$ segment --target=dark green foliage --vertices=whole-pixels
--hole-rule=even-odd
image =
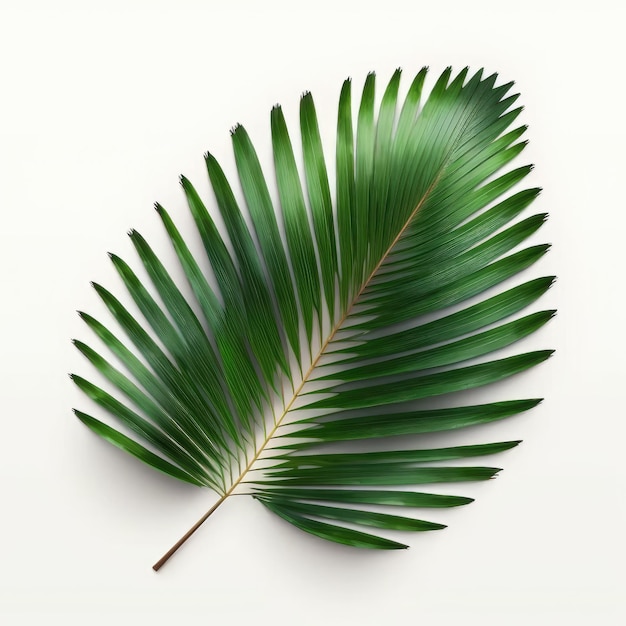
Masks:
[[[346,80],[340,93],[335,158],[324,156],[313,98],[306,92],[300,102],[301,155],[296,153],[280,106],[270,112],[273,170],[266,178],[252,142],[242,126],[232,129],[232,139],[238,182],[232,186],[214,156],[205,155],[207,172],[226,233],[222,234],[190,180],[180,181],[207,257],[196,260],[165,208],[156,207],[181,266],[168,270],[142,236],[134,230],[129,234],[150,282],[146,286],[128,264],[114,254],[110,258],[143,319],[136,319],[120,301],[101,285],[93,285],[126,338],[122,339],[86,312],[80,315],[114,357],[115,366],[82,340],[74,344],[117,392],[117,397],[76,374],[71,376],[80,389],[129,432],[125,434],[78,410],[75,414],[98,435],[170,476],[215,490],[224,499],[240,487],[276,514],[302,530],[347,545],[383,549],[406,548],[404,544],[359,529],[422,531],[444,528],[442,524],[388,512],[388,507],[437,508],[468,504],[471,498],[399,489],[403,486],[486,480],[501,471],[491,466],[457,464],[459,460],[495,454],[515,447],[519,441],[429,449],[406,449],[398,437],[465,428],[506,418],[537,406],[539,399],[497,401],[482,405],[429,405],[428,400],[499,381],[537,365],[550,356],[551,350],[489,356],[538,330],[554,316],[553,309],[519,314],[548,290],[554,277],[526,278],[495,293],[487,293],[531,266],[547,252],[548,245],[524,244],[545,222],[545,213],[519,217],[539,194],[539,189],[513,189],[531,172],[528,166],[502,171],[525,149],[524,126],[510,129],[521,109],[513,107],[518,95],[507,96],[513,84],[497,85],[496,75],[443,72],[422,104],[425,68],[415,77],[402,103],[399,70],[395,72],[376,107],[376,76],[369,74],[354,112],[351,82]],[[195,301],[190,302],[175,277],[183,275]],[[336,188],[331,190],[327,163],[334,163]],[[370,440],[382,440],[377,452],[363,444]],[[278,203],[274,204],[270,190],[276,184]]]

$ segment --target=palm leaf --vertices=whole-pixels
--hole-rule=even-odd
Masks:
[[[116,332],[86,313],[80,315],[115,359],[115,365],[81,340],[74,344],[116,391],[115,396],[80,376],[71,376],[81,390],[120,423],[126,434],[79,410],[75,415],[100,436],[168,475],[218,492],[219,501],[155,566],[157,570],[228,496],[246,493],[296,527],[323,538],[354,546],[387,549],[404,548],[405,544],[378,535],[381,530],[420,531],[443,528],[439,523],[395,514],[389,507],[451,507],[469,503],[471,498],[402,489],[398,487],[485,480],[497,475],[499,468],[458,464],[458,460],[498,453],[518,445],[519,440],[442,448],[407,449],[403,436],[458,429],[502,419],[533,408],[540,400],[520,399],[465,406],[447,396],[507,378],[543,362],[552,352],[543,350],[496,358],[489,356],[540,329],[555,313],[549,310],[516,316],[548,290],[554,277],[536,278],[493,291],[543,257],[548,245],[522,245],[545,222],[545,213],[517,219],[539,193],[538,189],[515,190],[532,168],[507,168],[524,147],[524,126],[510,129],[519,113],[510,84],[496,85],[496,75],[443,72],[422,105],[422,92],[427,73],[425,68],[414,79],[403,102],[399,102],[400,70],[395,72],[376,108],[374,74],[368,75],[354,119],[351,81],[344,82],[339,99],[334,205],[313,98],[304,93],[300,106],[301,157],[295,154],[281,107],[271,111],[271,134],[278,202],[273,202],[268,182],[249,136],[241,125],[231,131],[242,200],[238,199],[217,160],[208,153],[204,160],[225,230],[222,234],[190,180],[180,180],[207,257],[196,259],[164,207],[156,207],[180,263],[186,286],[180,285],[139,232],[129,233],[150,283],[145,284],[120,257],[110,257],[143,319],[136,319],[120,300],[100,285],[93,285],[119,327]],[[383,442],[372,452],[370,440]]]

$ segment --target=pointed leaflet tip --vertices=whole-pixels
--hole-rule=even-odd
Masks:
[[[515,82],[514,81],[510,81],[497,88],[501,90],[503,95],[507,93],[515,84]],[[517,94],[513,94],[508,97],[517,99],[520,95],[518,92]],[[497,78],[498,74],[497,73],[493,75]]]
[[[132,229],[129,234],[130,237],[134,245],[135,244],[136,246],[137,242],[138,242],[146,244],[146,240],[145,239],[141,234],[140,232],[135,229]]]
[[[90,315],[87,313],[83,311],[77,311],[78,314],[81,319],[86,322],[89,323],[90,320],[94,320],[94,318]]]
[[[204,156],[205,164],[209,172],[212,170],[210,168],[217,166],[217,168],[221,169],[216,159],[213,155],[213,154],[208,151],[207,151]],[[234,141],[234,139],[235,135],[231,135]]]
[[[91,285],[101,297],[102,297],[104,293],[107,293],[107,291],[103,286],[98,283],[94,282],[91,282]]]
[[[487,81],[491,81],[492,86],[496,84],[495,83],[498,77],[498,73],[494,72],[486,77],[484,80],[485,82]],[[484,72],[484,68],[481,68],[480,72]],[[508,86],[509,85],[505,85],[502,87],[507,88]]]
[[[515,413],[519,413],[530,410],[536,407],[543,402],[543,398],[530,398],[532,399],[527,399],[512,401],[513,402],[524,406],[520,406],[520,409]]]

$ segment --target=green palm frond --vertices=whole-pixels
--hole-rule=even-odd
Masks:
[[[115,320],[117,331],[86,313],[79,314],[111,354],[115,364],[80,340],[75,345],[116,391],[115,396],[78,375],[71,376],[80,389],[118,421],[124,433],[77,409],[76,415],[101,437],[169,475],[216,491],[220,500],[154,568],[160,567],[178,547],[231,493],[247,493],[296,527],[323,538],[353,546],[388,549],[405,548],[405,544],[379,535],[379,530],[422,531],[443,528],[439,523],[394,514],[398,507],[451,507],[470,503],[470,498],[406,489],[411,486],[486,480],[501,470],[472,464],[469,459],[509,450],[520,441],[410,450],[398,436],[419,435],[487,423],[530,410],[540,399],[518,399],[464,407],[447,399],[449,394],[486,385],[531,368],[550,357],[549,349],[496,358],[489,356],[540,329],[555,313],[549,310],[517,315],[547,291],[554,277],[536,278],[493,291],[543,257],[549,245],[522,245],[545,222],[545,213],[518,219],[541,190],[517,189],[532,167],[507,167],[524,148],[524,126],[515,127],[517,94],[509,95],[513,83],[496,85],[497,75],[443,72],[422,105],[426,68],[416,75],[403,102],[399,102],[400,70],[395,72],[376,107],[374,74],[367,75],[357,114],[353,116],[351,81],[344,82],[339,99],[334,193],[331,188],[313,100],[308,92],[300,100],[301,155],[295,154],[280,106],[271,111],[271,134],[278,202],[274,201],[253,144],[242,125],[232,129],[232,141],[243,202],[239,201],[217,160],[207,153],[206,167],[224,228],[220,229],[189,179],[180,181],[207,257],[195,258],[165,208],[156,206],[188,284],[180,287],[145,239],[134,229],[129,235],[150,282],[145,284],[124,260],[113,254],[111,260],[143,318],[138,320],[120,300],[98,283],[93,286]],[[385,444],[373,450],[372,440]]]

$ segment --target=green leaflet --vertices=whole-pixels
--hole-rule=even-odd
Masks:
[[[305,504],[274,497],[271,502],[292,513],[299,513],[303,515],[347,522],[360,525],[393,530],[415,531],[436,530],[443,529],[446,525],[384,513],[380,513],[355,509],[351,509],[313,504]],[[265,502],[263,496],[256,496],[261,502]]]
[[[282,462],[276,468],[325,467],[333,467],[366,463],[401,463],[408,464],[455,459],[492,454],[513,448],[521,442],[519,441],[497,443],[434,449],[402,450],[356,453],[315,454],[285,455],[273,458]]]
[[[287,498],[291,501],[311,501],[350,504],[384,505],[391,506],[432,508],[443,508],[460,506],[471,503],[474,499],[456,496],[395,490],[346,489],[290,488],[283,488],[269,491],[259,488],[254,490],[254,494],[261,496],[271,496],[275,499]]]
[[[153,453],[133,440],[96,419],[75,409],[76,416],[93,431],[106,440],[123,450],[135,456],[147,464],[163,472],[181,480],[201,486],[203,483],[184,471]]]
[[[553,351],[538,351],[476,365],[385,383],[352,389],[343,384],[329,388],[328,391],[337,393],[331,397],[306,404],[305,408],[314,409],[323,408],[356,409],[421,399],[478,387],[497,381],[523,371],[546,360]]]
[[[507,346],[536,331],[553,317],[556,311],[542,311],[508,323],[484,332],[475,334],[464,339],[426,350],[372,363],[358,367],[342,370],[340,378],[344,381],[370,381],[379,377],[390,376],[397,374],[415,373],[432,368],[450,365],[487,354]],[[331,374],[315,380],[331,380],[338,376]]]
[[[281,108],[277,106],[272,109],[271,118],[272,137],[276,175],[282,215],[284,221],[287,245],[294,275],[294,279],[299,293],[300,307],[309,345],[311,345],[313,314],[321,315],[321,296],[317,264],[313,239],[291,144]]]
[[[300,120],[305,177],[319,257],[324,260],[320,267],[322,278],[323,295],[325,299],[331,323],[334,323],[335,301],[335,287],[338,270],[337,251],[335,243],[335,233],[332,202],[325,161],[314,104],[311,94],[307,92],[302,97],[300,107]]]
[[[374,549],[404,549],[409,546],[391,540],[348,528],[315,520],[301,513],[302,507],[293,508],[269,499],[258,499],[270,510],[300,529],[325,539],[352,546]]]
[[[281,437],[302,438],[303,433],[314,440],[312,443],[294,443],[283,447],[290,450],[311,448],[318,442],[330,443],[351,440],[379,438],[401,435],[411,435],[456,429],[499,420],[532,409],[540,403],[539,399],[498,402],[486,405],[467,406],[439,409],[414,410],[408,405],[394,406],[392,411],[375,414],[356,415],[352,412],[337,412],[330,414],[331,420],[328,415],[304,420],[296,423],[310,424],[305,431],[298,430],[292,433],[286,433]]]
[[[375,464],[366,462],[352,465],[345,464],[338,467],[273,471],[269,476],[269,480],[257,480],[255,484],[264,485],[289,486],[348,485],[390,485],[418,485],[451,482],[461,482],[487,480],[494,477],[501,469],[489,467],[459,467],[415,468],[402,464],[389,463],[385,464]]]
[[[525,126],[514,125],[521,110],[511,83],[500,84],[497,76],[447,69],[438,77],[429,95],[423,92],[428,70],[422,68],[402,97],[402,72],[397,70],[377,98],[377,76],[368,74],[358,102],[353,102],[352,81],[344,81],[339,97],[335,156],[325,153],[313,96],[307,92],[300,99],[299,128],[289,130],[280,105],[270,111],[272,162],[263,163],[245,129],[239,124],[231,131],[237,182],[233,184],[213,154],[204,155],[215,204],[209,204],[186,177],[180,181],[197,233],[182,233],[164,207],[155,205],[180,267],[168,267],[138,231],[129,232],[146,280],[115,254],[110,257],[141,317],[134,316],[122,301],[101,285],[93,285],[123,334],[118,335],[87,313],[79,314],[113,360],[79,338],[74,343],[110,389],[73,374],[76,386],[128,434],[78,410],[75,414],[95,433],[150,465],[181,480],[209,487],[221,496],[200,522],[155,565],[156,570],[228,496],[244,491],[291,524],[313,535],[351,546],[396,550],[407,545],[383,536],[384,532],[441,530],[440,522],[388,512],[388,507],[435,509],[469,504],[471,497],[415,491],[409,487],[492,479],[500,469],[467,463],[467,459],[497,454],[517,446],[520,441],[410,449],[396,438],[470,427],[507,418],[535,407],[540,399],[500,400],[480,405],[464,406],[462,391],[503,380],[547,360],[552,350],[523,351],[503,359],[494,355],[542,328],[555,315],[553,310],[526,310],[550,288],[555,277],[527,277],[524,272],[545,255],[550,246],[533,241],[547,214],[523,215],[541,189],[519,187],[533,168],[515,163],[526,147]],[[200,259],[191,254],[188,237],[198,237],[205,249]],[[221,232],[213,218],[217,209],[225,230]],[[375,452],[364,443],[381,440]]]
[[[286,252],[282,245],[276,215],[257,155],[246,131],[242,126],[237,126],[232,133],[233,147],[240,181],[266,266],[273,283],[277,305],[280,310],[284,331],[299,362],[301,354],[297,300],[293,286]]]

